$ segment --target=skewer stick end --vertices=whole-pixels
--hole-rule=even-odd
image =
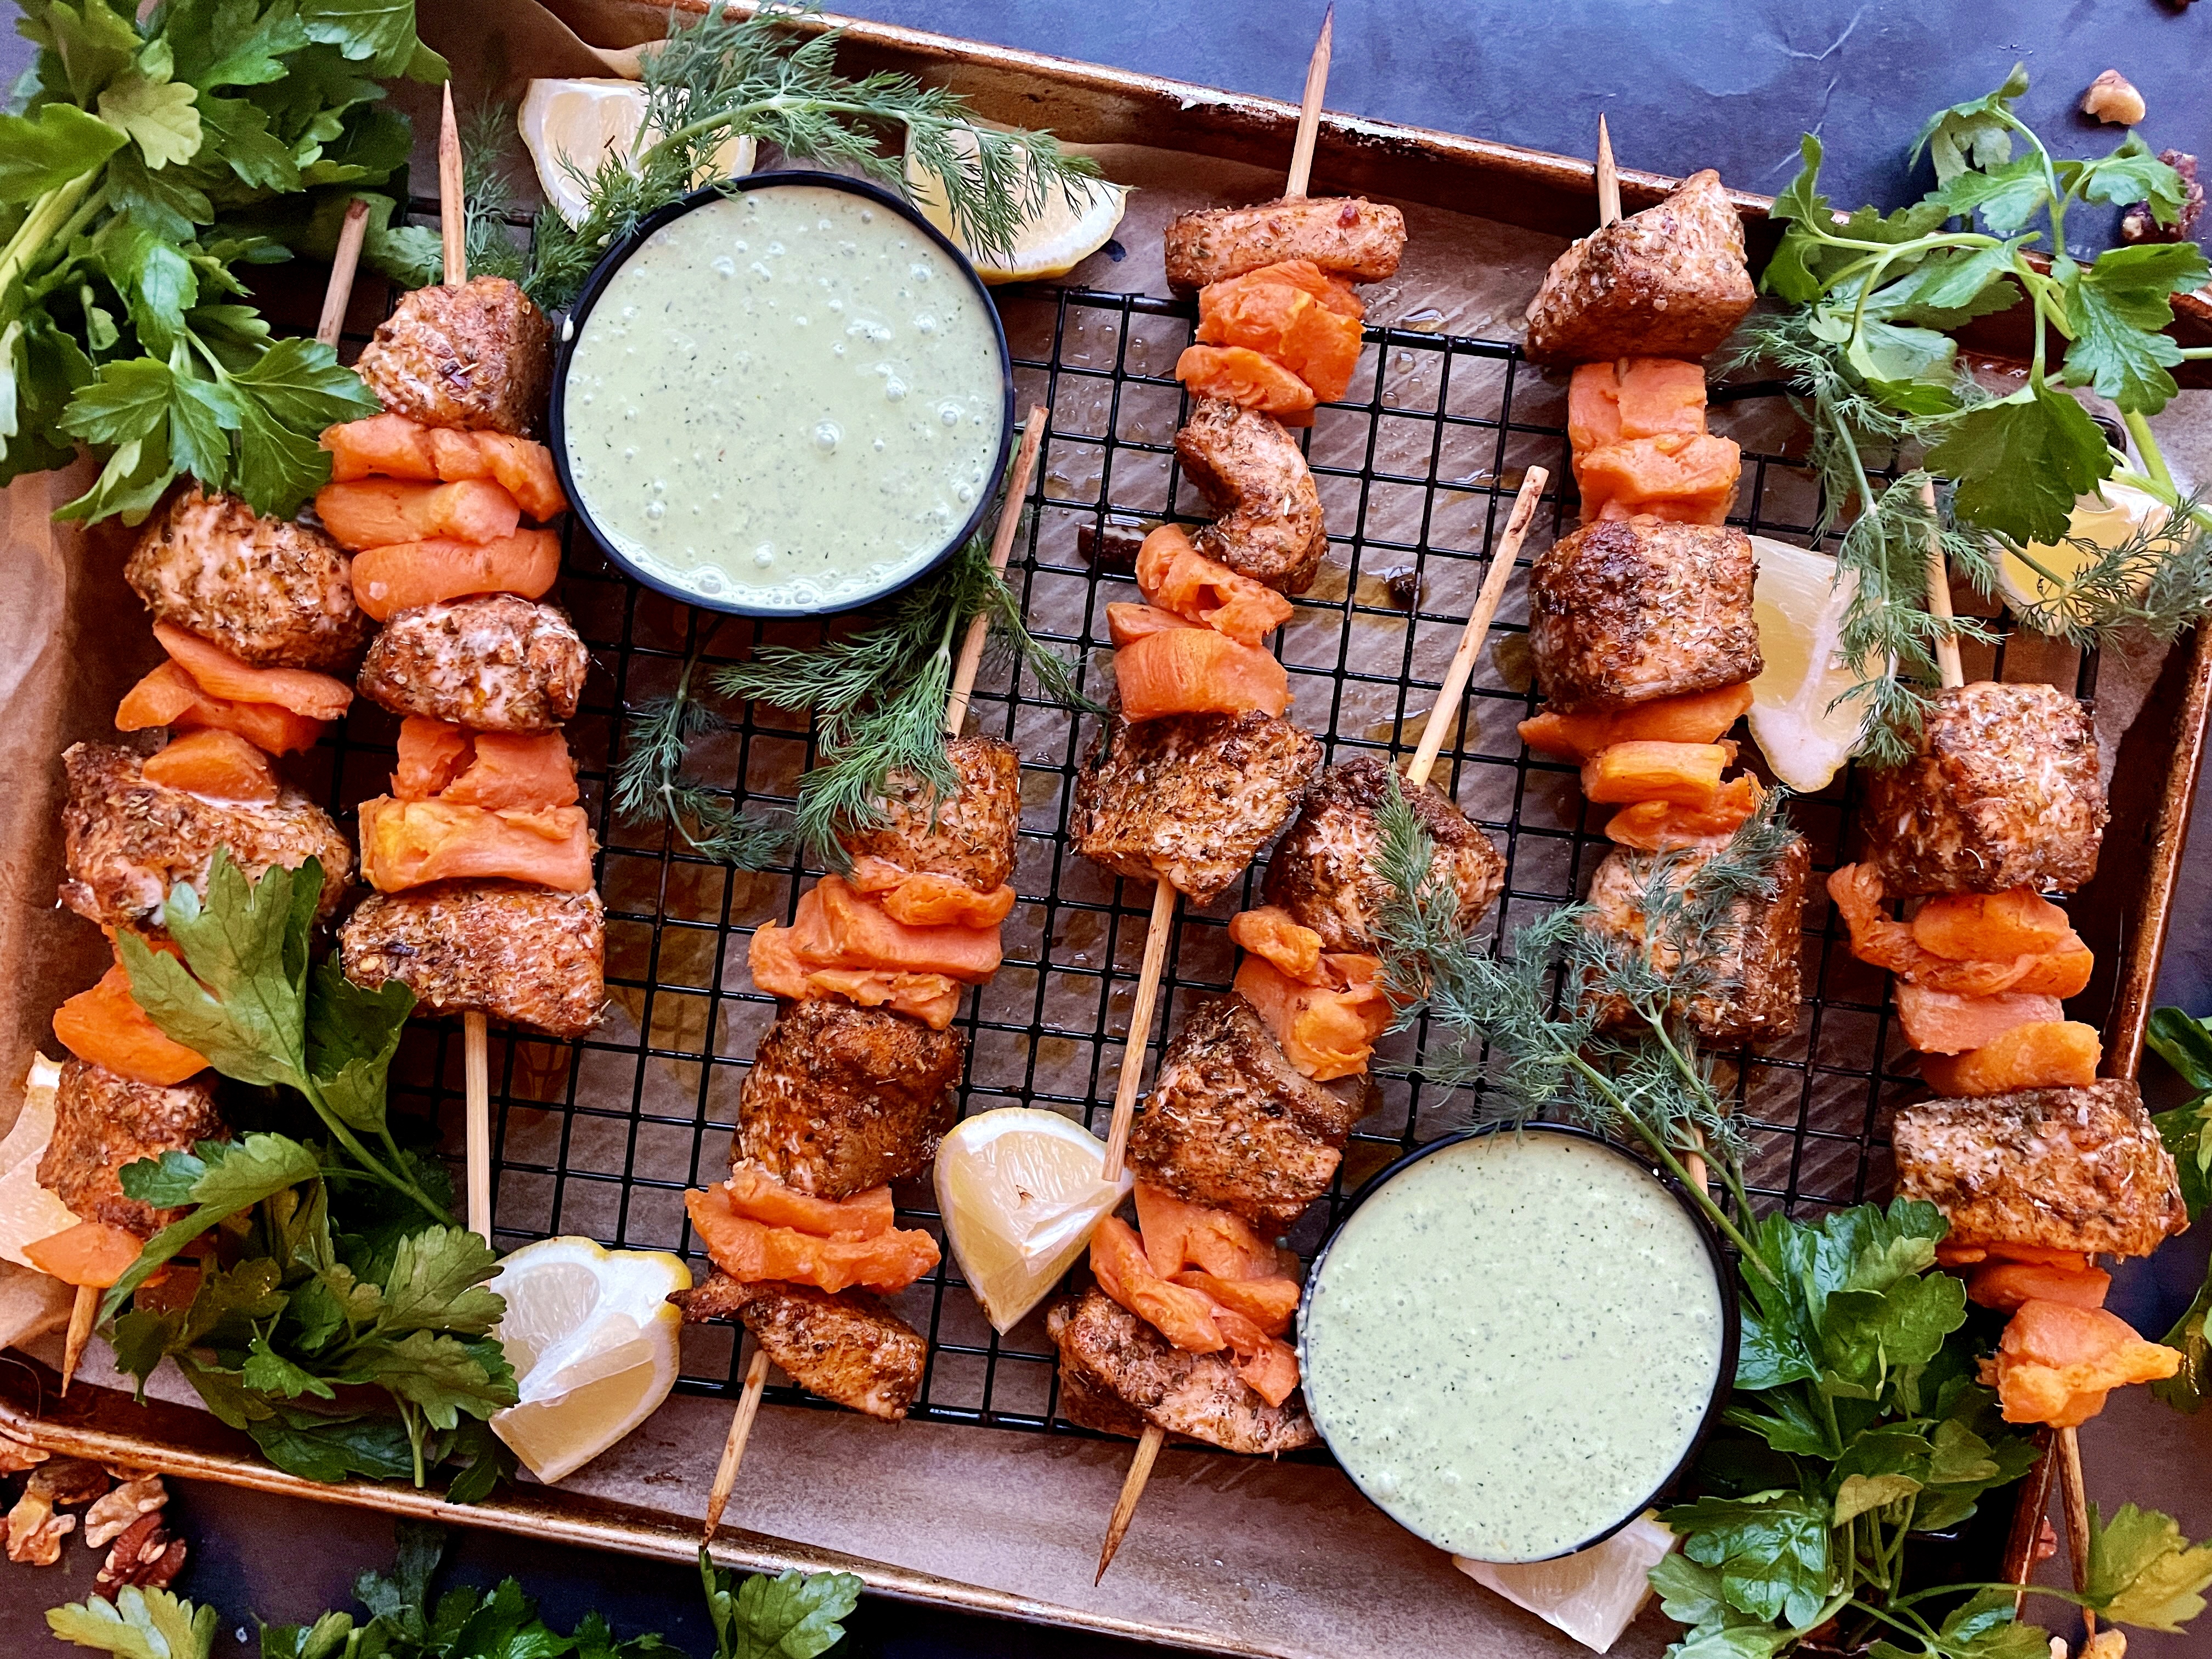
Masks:
[[[1601,225],[1618,222],[1622,216],[1617,167],[1606,117],[1601,112],[1598,118],[1595,163],[1595,183],[1599,203]]]
[[[442,278],[445,285],[458,286],[467,282],[465,215],[464,174],[450,77],[443,87],[438,159],[440,207],[442,250]]]
[[[100,1288],[92,1285],[79,1285],[76,1290],[65,1337],[60,1388],[61,1395],[66,1396],[94,1325],[101,1297]]]
[[[467,1226],[490,1244],[492,1235],[488,1024],[485,1014],[473,1011],[464,1013],[465,1117],[465,1173]]]
[[[702,1528],[702,1543],[711,1543],[717,1532],[737,1477],[764,1389],[769,1363],[766,1351],[757,1344],[746,1372],[741,1394],[710,1488]]]
[[[1138,1504],[1146,1489],[1155,1462],[1166,1437],[1164,1430],[1148,1423],[1134,1451],[1109,1525],[1093,1585],[1102,1581],[1126,1535]]]

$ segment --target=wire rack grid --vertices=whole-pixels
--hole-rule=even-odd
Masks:
[[[752,988],[744,957],[753,928],[790,917],[815,868],[740,872],[700,856],[664,823],[621,818],[607,800],[629,713],[762,642],[809,643],[820,629],[696,612],[625,579],[572,526],[558,595],[592,649],[592,671],[569,738],[600,842],[611,1003],[601,1029],[573,1043],[494,1033],[495,1244],[504,1249],[549,1234],[586,1234],[611,1247],[676,1250],[706,1268],[682,1207],[684,1190],[720,1178],[744,1076],[775,1005]],[[1307,442],[1331,538],[1324,572],[1278,637],[1294,694],[1290,717],[1324,738],[1331,760],[1413,747],[1526,468],[1552,474],[1529,558],[1572,522],[1562,380],[1530,368],[1513,344],[1400,329],[1369,329],[1353,395],[1318,410]],[[1079,664],[1084,690],[1102,701],[1111,684],[1104,605],[1138,594],[1114,559],[1149,523],[1206,516],[1172,449],[1185,403],[1171,369],[1195,322],[1189,304],[1108,292],[1029,288],[1001,291],[1000,307],[1017,362],[1017,407],[1049,410],[1043,457],[1009,573],[1034,634]],[[996,662],[987,665],[969,729],[1008,738],[1023,757],[1023,827],[1002,970],[963,1004],[963,1112],[1024,1103],[1103,1129],[1126,1036],[1151,897],[1076,856],[1065,836],[1073,781],[1096,730]],[[1887,1190],[1886,1109],[1917,1085],[1888,1011],[1887,978],[1844,950],[1816,876],[1803,939],[1807,1011],[1791,1040],[1724,1062],[1749,1130],[1753,1196],[1801,1213]],[[1446,742],[1443,787],[1507,856],[1506,889],[1492,920],[1498,937],[1579,893],[1608,846],[1571,768],[1530,757],[1513,729],[1536,708],[1525,639],[1525,578],[1517,574]],[[1082,1434],[1054,1416],[1055,1358],[1039,1311],[1002,1337],[986,1322],[949,1256],[893,1304],[930,1341],[916,1419]],[[1353,1134],[1334,1188],[1289,1239],[1310,1255],[1364,1182],[1408,1151],[1464,1123],[1470,1108],[1419,1077],[1421,1026],[1384,1040],[1374,1068],[1381,1103]],[[694,746],[685,773],[745,809],[787,807],[814,755],[805,713],[750,706]],[[1819,500],[1802,465],[1754,447],[1788,426],[1772,398],[1717,400],[1713,428],[1746,440],[1739,523],[1757,533],[1809,544]],[[1226,989],[1235,969],[1227,918],[1255,900],[1258,866],[1229,896],[1178,917],[1152,1042],[1155,1054],[1196,997]],[[435,1117],[458,1158],[462,1079],[459,1022],[418,1020],[393,1071],[398,1104]],[[397,721],[360,702],[325,755],[335,808],[384,791]],[[1858,785],[1852,773],[1791,807],[1821,872],[1841,862]],[[688,1328],[680,1389],[733,1395],[741,1368],[733,1327]],[[902,1223],[944,1236],[926,1178],[898,1187]],[[2017,678],[2073,678],[2071,659]],[[770,1399],[809,1399],[786,1383]]]

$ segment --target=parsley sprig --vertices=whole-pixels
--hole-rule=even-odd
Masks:
[[[619,1640],[599,1613],[586,1613],[572,1634],[547,1626],[518,1583],[510,1577],[487,1590],[459,1585],[434,1595],[433,1583],[447,1539],[443,1528],[404,1521],[397,1523],[398,1558],[390,1573],[364,1572],[354,1587],[365,1617],[343,1610],[328,1611],[310,1624],[261,1626],[261,1659],[681,1659],[681,1652],[652,1632]],[[862,1581],[848,1573],[738,1577],[714,1568],[702,1550],[699,1566],[719,1659],[817,1659],[843,1641],[843,1624],[857,1605]],[[50,1610],[47,1623],[60,1639],[125,1659],[211,1659],[220,1620],[214,1606],[197,1606],[168,1591],[125,1586],[114,1603],[95,1599]]]
[[[1990,597],[2004,553],[2066,540],[2074,501],[2110,479],[2135,486],[2166,505],[2171,524],[2118,557],[2102,560],[2022,620],[2082,642],[2106,643],[2130,628],[2169,638],[2212,610],[2212,560],[2201,538],[2212,514],[2177,490],[2148,422],[2176,392],[2171,369],[2191,355],[2166,336],[2173,296],[2202,288],[2212,271],[2193,242],[2141,244],[2078,258],[2068,245],[2068,212],[2088,204],[2148,201],[2160,223],[2172,223],[2184,198],[2181,179],[2132,132],[2108,155],[2084,160],[2057,158],[2014,110],[2027,79],[2018,67],[1999,89],[1931,117],[1912,153],[1931,156],[1937,187],[1918,202],[1886,216],[1869,206],[1840,221],[1820,191],[1820,141],[1802,139],[1802,168],[1773,208],[1788,228],[1762,284],[1795,308],[1753,319],[1738,341],[1737,361],[1771,362],[1805,398],[1814,434],[1810,459],[1824,486],[1823,530],[1848,517],[1838,562],[1859,579],[1840,641],[1869,711],[1869,756],[1890,764],[1909,754],[1935,667],[1924,589],[1929,535],[1939,535],[1948,561]],[[1951,330],[2027,300],[2033,310],[2032,362],[2018,392],[1993,397],[1960,374]],[[2064,387],[2087,387],[2118,405],[2142,462],[2138,469]],[[2050,361],[2050,337],[2065,342],[2057,362]],[[1938,503],[1932,517],[1923,494],[1932,484]],[[2040,244],[2048,268],[2027,257]]]
[[[310,959],[322,873],[315,860],[252,880],[219,848],[203,901],[180,883],[164,902],[164,923],[184,959],[153,951],[128,933],[118,936],[135,999],[158,1026],[238,1084],[282,1092],[270,1127],[127,1164],[118,1176],[129,1197],[182,1215],[152,1237],[103,1301],[119,1364],[142,1381],[170,1358],[220,1420],[250,1435],[273,1464],[307,1479],[411,1478],[418,1486],[441,1462],[465,1462],[449,1493],[462,1502],[484,1494],[514,1462],[485,1425],[516,1397],[514,1376],[493,1332],[505,1305],[485,1285],[498,1267],[486,1242],[452,1223],[450,1187],[441,1167],[398,1141],[386,1110],[386,1076],[414,997],[396,981],[372,993],[351,985],[332,961]],[[144,1297],[149,1279],[191,1248],[200,1255],[187,1296]],[[304,1130],[285,1099],[304,1100],[311,1115]]]
[[[413,0],[371,6],[324,0],[172,0],[137,21],[135,8],[109,0],[26,0],[18,27],[40,49],[21,112],[0,115],[0,481],[65,464],[81,440],[105,457],[95,483],[61,516],[139,521],[180,473],[242,495],[259,511],[289,517],[329,475],[315,437],[325,425],[374,411],[374,402],[330,349],[304,339],[273,342],[237,269],[325,249],[346,195],[374,190],[404,170],[411,141],[406,121],[382,107],[378,76],[442,81],[446,65],[416,39]],[[380,196],[372,259],[391,252],[392,200]]]
[[[2195,1092],[2183,1105],[2154,1115],[2153,1121],[2174,1160],[2189,1220],[2199,1223],[2212,1199],[2212,1024],[2190,1017],[2183,1009],[2168,1006],[2153,1012],[2145,1034],[2149,1045]],[[2212,1315],[2212,1272],[2163,1341],[2183,1353],[2183,1364],[2175,1376],[2151,1384],[2154,1394],[2177,1410],[2194,1414],[2212,1395],[2212,1338],[2208,1337],[2207,1321]]]

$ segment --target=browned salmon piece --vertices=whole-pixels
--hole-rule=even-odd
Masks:
[[[432,285],[407,293],[362,352],[356,368],[387,411],[434,428],[484,428],[522,437],[531,431],[544,412],[551,376],[552,329],[549,319],[514,283],[503,277],[478,276],[462,285]]]
[[[1325,272],[1366,283],[1395,276],[1407,238],[1402,214],[1396,208],[1359,198],[1291,198],[1245,206],[1194,210],[1176,216],[1164,234],[1164,259],[1169,283],[1186,293],[1280,262],[1305,259]]]
[[[1728,338],[1757,297],[1747,268],[1742,222],[1714,170],[1693,173],[1671,197],[1575,242],[1553,263],[1527,312],[1526,353],[1538,363],[1575,363],[1635,356],[1702,359]]]
[[[927,1340],[872,1294],[857,1289],[830,1294],[808,1285],[766,1281],[744,1285],[717,1271],[700,1288],[672,1295],[689,1323],[734,1316],[750,1330],[773,1362],[808,1391],[854,1410],[891,1422],[903,1419],[920,1391],[927,1357]]]
[[[1048,1316],[1048,1331],[1060,1353],[1061,1407],[1071,1421],[1110,1432],[1140,1432],[1143,1422],[1236,1453],[1269,1456],[1317,1443],[1318,1436],[1297,1393],[1272,1407],[1238,1376],[1235,1358],[1227,1352],[1194,1353],[1176,1348],[1146,1322],[1094,1288],[1057,1303]],[[1119,1401],[1127,1414],[1112,1410],[1110,1401]]]

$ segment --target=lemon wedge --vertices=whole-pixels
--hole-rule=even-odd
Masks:
[[[1797,793],[1814,793],[1832,781],[1859,744],[1865,717],[1863,702],[1835,702],[1856,678],[1838,653],[1840,630],[1857,581],[1847,572],[1840,580],[1834,558],[1788,544],[1754,535],[1758,568],[1753,602],[1765,670],[1753,682],[1749,729],[1778,779]]]
[[[52,1192],[39,1183],[36,1172],[54,1131],[60,1066],[42,1055],[34,1055],[26,1083],[22,1107],[0,1147],[0,1259],[31,1268],[23,1247],[76,1225],[77,1218]]]
[[[576,173],[588,179],[609,154],[627,158],[634,152],[647,108],[644,88],[629,80],[610,79],[532,79],[518,114],[518,127],[538,175],[545,200],[572,226],[580,223],[589,206]],[[711,177],[728,177],[750,173],[755,164],[757,143],[748,137],[728,138],[715,152]]]
[[[1048,279],[1065,275],[1108,241],[1124,215],[1128,188],[1098,178],[1075,181],[1073,198],[1058,188],[1048,188],[1039,216],[1024,224],[1010,255],[985,257],[969,246],[955,226],[940,176],[921,164],[909,149],[905,174],[915,207],[967,256],[987,283]],[[952,128],[947,142],[965,158],[975,155],[978,143],[971,129]]]
[[[1467,1575],[1600,1653],[1607,1652],[1639,1612],[1652,1590],[1648,1572],[1673,1549],[1675,1534],[1648,1512],[1601,1543],[1567,1557],[1529,1564],[1497,1565],[1455,1557],[1453,1564]]]
[[[633,1431],[661,1404],[677,1377],[681,1327],[681,1311],[665,1297],[692,1285],[689,1269],[679,1258],[661,1251],[606,1250],[588,1238],[563,1237],[532,1243],[506,1257],[489,1287],[507,1299],[507,1310],[496,1333],[518,1376],[520,1403],[494,1415],[491,1426],[538,1480],[556,1483]]]
[[[2008,551],[2000,562],[2000,587],[2007,600],[2019,611],[2060,599],[2065,589],[2046,579],[2045,571],[2067,583],[2102,552],[2117,548],[2140,532],[2162,526],[2168,515],[2166,505],[2136,487],[2107,481],[2098,493],[2079,497],[2070,515],[2067,539],[2057,545],[2032,544],[2021,553]],[[2153,574],[2154,561],[2147,557],[2140,562],[2135,587],[2138,592]]]
[[[966,1118],[942,1141],[934,1166],[934,1186],[946,1235],[962,1273],[994,1328],[1002,1334],[1013,1327],[1048,1293],[1087,1246],[1092,1231],[1134,1186],[1126,1170],[1115,1183],[1103,1181],[1105,1145],[1078,1124],[1047,1109],[1005,1107]]]

